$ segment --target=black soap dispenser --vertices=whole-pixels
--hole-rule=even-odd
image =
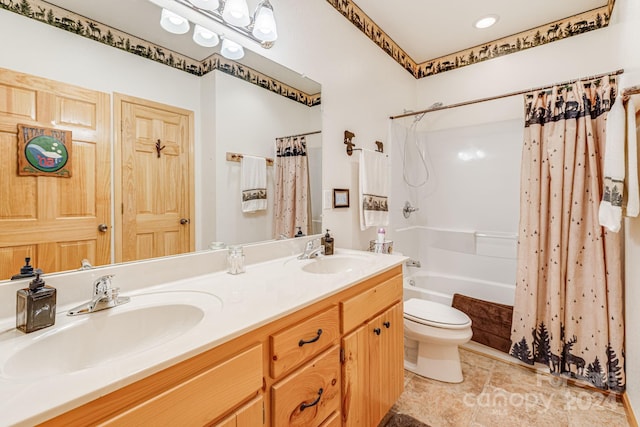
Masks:
[[[302,232],[301,227],[296,227],[298,231],[297,232],[294,236],[296,238],[300,237],[304,237],[306,235]]]
[[[25,261],[25,265],[20,269],[20,273],[12,276],[10,280],[16,280],[30,277],[34,277],[37,275],[35,274],[33,266],[30,265],[31,258],[26,256]]]
[[[29,333],[54,325],[55,321],[56,307],[56,289],[46,285],[40,276],[43,272],[37,268],[35,271],[35,277],[29,284],[29,288],[17,290],[16,316],[16,328],[25,333]]]
[[[326,229],[326,233],[323,238],[322,236],[321,243],[323,246],[324,244],[324,255],[333,255],[334,251],[334,239],[329,233],[329,229]]]

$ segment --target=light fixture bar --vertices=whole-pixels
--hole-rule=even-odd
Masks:
[[[234,35],[239,35],[254,42],[259,44],[262,48],[268,49],[272,47],[274,43],[273,41],[261,41],[252,34],[253,22],[246,28],[232,26],[226,23],[217,11],[204,10],[196,7],[186,0],[148,0],[160,7],[167,9],[184,17],[192,22],[219,34],[223,39],[227,38],[247,47],[243,42],[242,38],[234,37]]]

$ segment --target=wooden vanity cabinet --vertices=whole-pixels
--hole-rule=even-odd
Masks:
[[[402,392],[404,383],[403,356],[403,325],[402,292],[402,279],[399,275],[342,304],[343,312],[343,325],[346,330],[356,327],[342,338],[343,358],[343,397],[342,414],[343,426],[355,427],[370,426],[377,426],[384,416],[391,408]]]
[[[230,341],[106,395],[43,423],[48,426],[122,425],[246,427],[269,427],[302,426],[307,427],[376,426],[397,399],[403,390],[402,269],[397,266],[272,322],[268,323]]]

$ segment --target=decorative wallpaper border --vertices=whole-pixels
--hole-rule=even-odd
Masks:
[[[599,8],[569,17],[481,45],[466,49],[420,63],[415,61],[351,0],[327,0],[333,7],[417,79],[441,73],[542,45],[576,35],[608,26],[615,0],[609,0],[608,4]]]
[[[193,59],[169,49],[156,45],[127,33],[46,2],[42,0],[0,0],[0,9],[4,9],[75,34],[191,74],[198,76],[202,76],[212,71],[217,70],[255,85],[292,100],[310,107],[321,104],[321,94],[308,94],[256,70],[231,60],[227,59],[216,53],[201,61]]]

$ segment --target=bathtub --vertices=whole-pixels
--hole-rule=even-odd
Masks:
[[[451,306],[454,293],[460,294],[487,301],[509,305],[514,305],[515,285],[475,279],[474,278],[442,274],[419,270],[413,271],[411,267],[405,274],[403,288],[404,299],[417,298],[429,300]]]

